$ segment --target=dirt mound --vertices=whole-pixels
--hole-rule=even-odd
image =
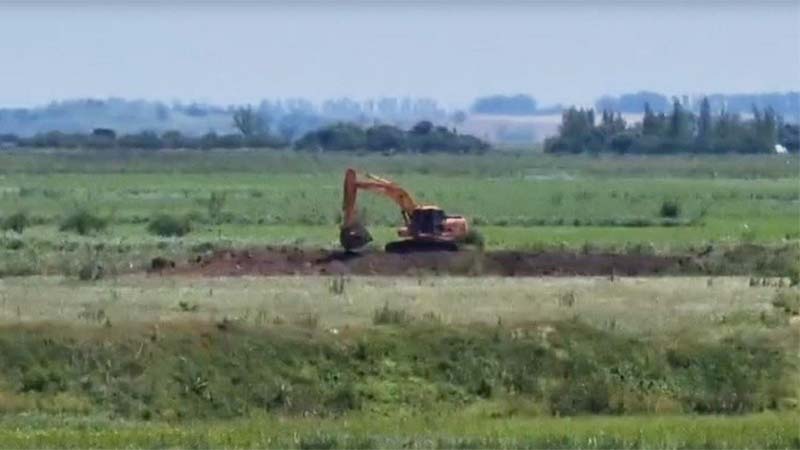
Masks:
[[[205,257],[200,257],[188,264],[179,266],[169,272],[177,274],[214,276],[261,275],[316,275],[339,274],[402,276],[425,274],[488,276],[592,275],[646,275],[681,272],[687,258],[671,256],[608,254],[585,254],[569,252],[533,252],[511,251],[476,252],[430,252],[406,254],[393,254],[375,251],[358,253],[288,247],[240,250],[221,250]]]

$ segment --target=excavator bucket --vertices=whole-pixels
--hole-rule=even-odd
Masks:
[[[372,237],[366,228],[360,223],[357,222],[349,226],[343,226],[340,231],[340,243],[345,250],[349,251],[356,250],[366,245],[372,241]]]

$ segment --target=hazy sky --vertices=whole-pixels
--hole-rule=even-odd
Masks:
[[[742,92],[800,90],[800,0],[778,3],[750,2],[714,2],[695,7],[692,3],[622,2],[520,3],[498,3],[491,7],[475,3],[306,3],[299,7],[280,3],[203,4],[167,1],[140,6],[92,3],[22,5],[0,2],[0,106],[24,106],[77,97],[118,97],[232,103],[256,102],[263,98],[301,96],[316,100],[329,97],[430,96],[450,106],[463,106],[476,96],[492,93],[529,93],[542,102],[588,102],[605,93],[616,94],[646,89],[667,93]]]

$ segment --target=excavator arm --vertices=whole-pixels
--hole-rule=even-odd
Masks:
[[[344,180],[343,215],[340,237],[341,245],[348,250],[363,246],[372,240],[368,232],[358,220],[356,206],[357,194],[360,189],[383,195],[394,201],[400,208],[405,224],[408,225],[413,211],[419,206],[408,192],[391,181],[367,174],[367,180],[359,180],[356,173],[353,169],[347,169]]]

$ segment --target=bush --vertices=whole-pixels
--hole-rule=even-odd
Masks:
[[[363,149],[366,144],[366,134],[363,129],[354,124],[346,123],[337,123],[318,130],[309,132],[296,142],[295,147],[299,149],[331,151],[342,151]]]
[[[5,218],[0,224],[0,228],[6,231],[11,230],[17,233],[22,233],[24,229],[31,223],[26,213],[22,212],[17,212]]]
[[[59,231],[72,231],[82,235],[87,235],[91,233],[104,230],[108,224],[108,219],[99,216],[86,209],[79,209],[68,216],[60,223]]]
[[[373,318],[373,322],[375,325],[390,324],[404,324],[412,321],[412,317],[405,309],[397,309],[391,308],[386,302],[383,307],[376,309]]]
[[[468,245],[473,245],[479,249],[483,250],[485,246],[485,238],[483,234],[479,231],[473,228],[469,230],[467,234],[464,238],[462,242]]]
[[[103,266],[98,263],[94,260],[90,260],[82,264],[78,271],[78,279],[82,281],[94,281],[102,279],[104,277],[105,273]]]
[[[772,305],[776,308],[783,310],[787,315],[800,315],[800,293],[788,290],[778,292],[772,302]]]
[[[788,269],[788,274],[789,282],[790,286],[796,286],[800,285],[800,263],[798,263]]]
[[[680,206],[678,202],[674,200],[666,200],[662,202],[659,213],[662,218],[677,218],[680,214]]]
[[[181,218],[165,214],[159,214],[151,219],[147,226],[148,233],[164,237],[180,237],[188,234],[191,230],[191,223],[189,219],[185,217]]]

